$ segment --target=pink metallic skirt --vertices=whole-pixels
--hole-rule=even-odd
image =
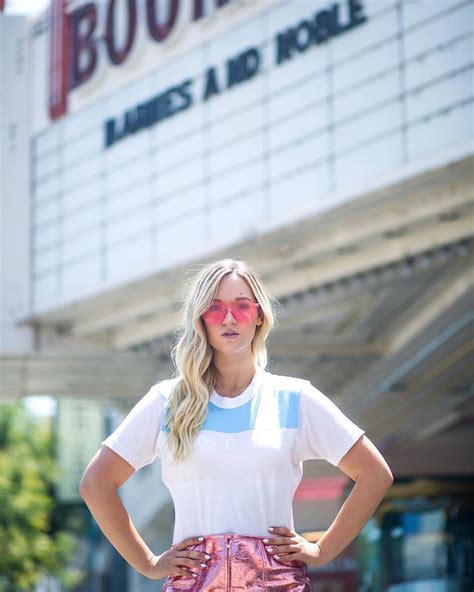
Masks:
[[[203,542],[188,546],[187,550],[196,550],[209,554],[211,558],[205,568],[201,568],[197,577],[189,576],[168,576],[162,588],[163,592],[185,591],[194,592],[200,591],[211,592],[234,592],[244,590],[249,590],[254,592],[275,591],[310,592],[312,589],[305,562],[293,560],[290,565],[275,559],[267,550],[262,537],[231,534],[205,535]]]

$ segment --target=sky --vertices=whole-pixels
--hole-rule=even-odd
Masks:
[[[24,14],[33,16],[47,7],[49,3],[49,0],[5,0],[5,14]]]

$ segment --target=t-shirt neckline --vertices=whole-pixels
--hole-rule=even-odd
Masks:
[[[257,387],[260,379],[264,372],[263,368],[258,367],[251,382],[241,394],[234,397],[223,396],[218,394],[214,389],[210,396],[210,402],[219,407],[224,408],[234,408],[239,407],[251,400],[258,390]]]

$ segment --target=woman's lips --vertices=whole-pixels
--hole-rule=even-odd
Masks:
[[[230,334],[224,334],[226,333],[222,334],[223,337],[229,339],[235,338],[239,336],[239,334],[238,333]]]

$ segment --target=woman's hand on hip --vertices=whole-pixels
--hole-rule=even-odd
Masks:
[[[150,579],[161,579],[170,576],[196,576],[206,566],[210,556],[203,552],[195,550],[187,550],[188,547],[200,545],[203,542],[197,537],[191,537],[175,545],[160,555],[152,557],[149,566],[144,575]]]
[[[308,565],[315,567],[326,564],[322,556],[321,550],[318,544],[310,542],[298,534],[284,527],[273,527],[270,531],[274,538],[263,539],[269,553],[281,562],[289,564],[295,560],[302,561]]]

